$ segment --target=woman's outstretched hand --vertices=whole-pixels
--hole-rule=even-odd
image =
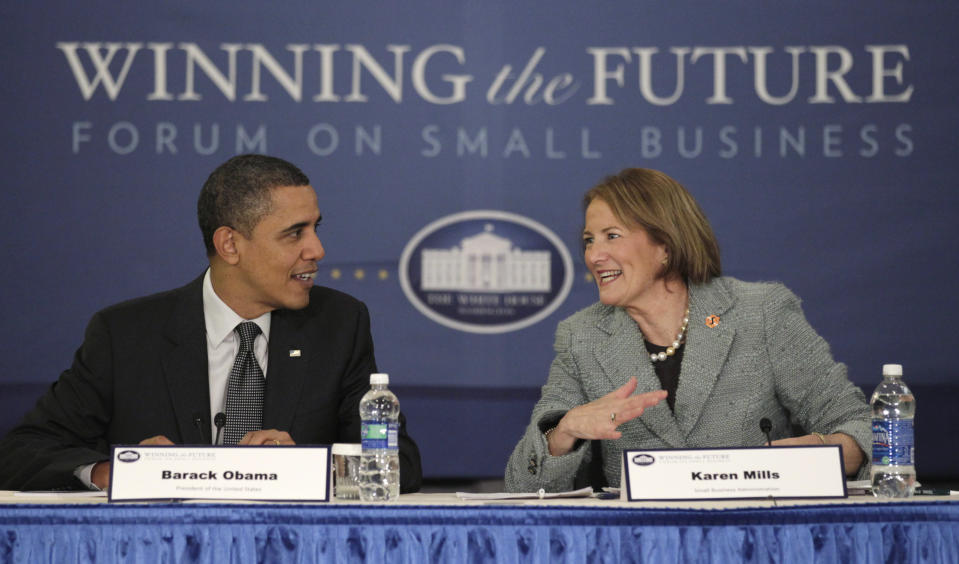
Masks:
[[[598,440],[618,439],[623,435],[618,429],[619,425],[640,416],[646,410],[666,398],[667,393],[664,389],[631,396],[638,384],[636,378],[632,378],[621,387],[598,399],[570,410],[559,422],[557,426],[549,435],[548,445],[551,456],[559,456],[568,453],[579,439]]]

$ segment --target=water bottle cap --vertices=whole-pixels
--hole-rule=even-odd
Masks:
[[[370,375],[370,385],[389,385],[389,375],[385,373],[374,373]]]
[[[902,365],[900,364],[884,364],[882,368],[882,372],[883,376],[902,376],[903,372]]]

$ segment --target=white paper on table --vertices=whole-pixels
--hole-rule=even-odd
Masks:
[[[107,497],[107,491],[88,490],[70,491],[41,491],[16,491],[13,495],[17,497],[53,497],[76,498]]]
[[[846,485],[848,495],[866,495],[871,493],[871,480],[847,480]]]
[[[456,494],[457,498],[467,500],[489,500],[512,499],[543,499],[566,498],[590,497],[593,491],[591,487],[587,487],[577,490],[561,492],[546,492],[542,489],[537,492],[532,492],[510,493],[505,492],[495,493],[480,493],[458,492]]]

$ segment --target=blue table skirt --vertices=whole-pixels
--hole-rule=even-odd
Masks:
[[[0,505],[0,563],[147,562],[519,562],[550,563],[646,562],[663,563],[714,562],[959,562],[959,502],[931,502],[719,510],[673,510],[630,508],[479,506],[329,506],[197,504],[115,505]]]

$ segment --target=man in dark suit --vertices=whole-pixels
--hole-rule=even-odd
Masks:
[[[225,413],[227,444],[232,433],[240,445],[323,444],[360,441],[359,399],[369,388],[369,375],[376,371],[368,312],[363,303],[338,291],[313,285],[318,262],[326,254],[315,231],[321,220],[316,193],[301,170],[279,158],[242,154],[217,167],[204,185],[198,201],[198,217],[210,265],[206,273],[182,288],[118,304],[94,314],[71,368],[64,372],[21,423],[0,442],[0,489],[43,489],[106,488],[110,477],[109,449],[112,444],[209,444],[219,437]],[[419,490],[422,475],[419,453],[402,417],[399,435],[401,492]],[[249,397],[239,400],[235,388],[240,357],[251,354],[256,361],[254,372],[260,393],[252,409]],[[251,338],[239,332],[240,323],[252,328]]]

